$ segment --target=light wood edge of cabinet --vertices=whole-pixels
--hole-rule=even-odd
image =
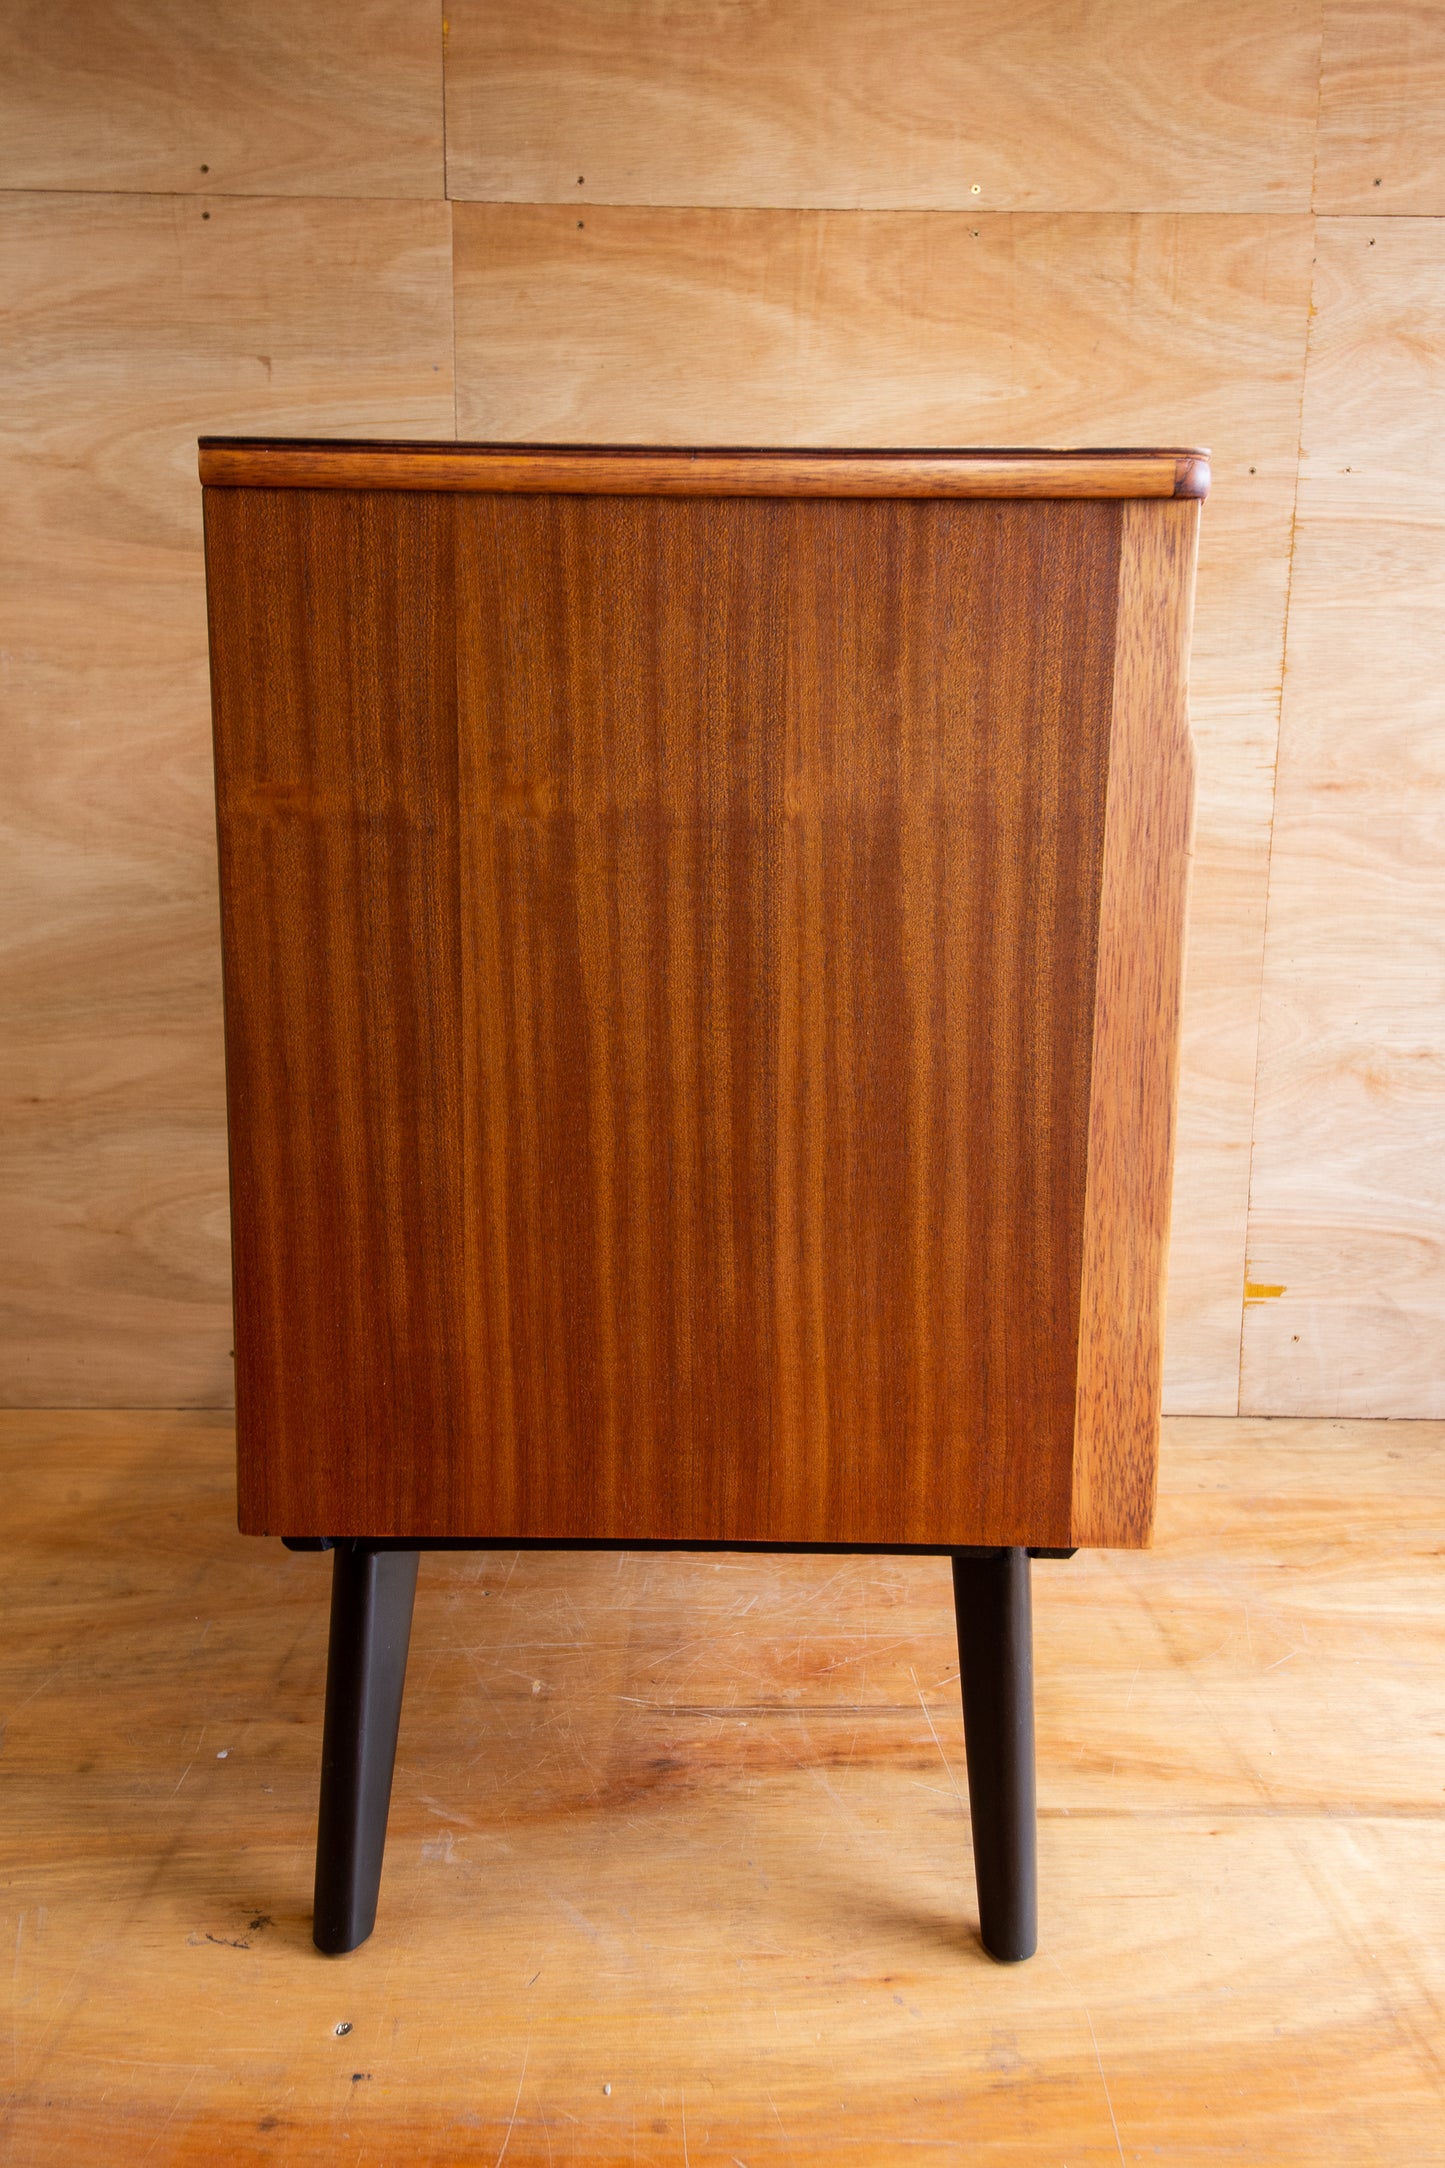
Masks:
[[[199,477],[206,487],[238,487],[572,494],[829,497],[1144,498],[1203,497],[1209,486],[1208,455],[1200,451],[956,452],[947,453],[514,449],[222,442],[200,442]]]
[[[1122,521],[1119,600],[1099,931],[1080,1305],[1071,1540],[1076,1545],[1141,1547],[1149,1542],[1153,1521],[1162,1388],[1162,1348],[1178,1072],[1180,1003],[1194,798],[1194,757],[1187,712],[1187,675],[1199,514],[1198,503],[1126,506]]]

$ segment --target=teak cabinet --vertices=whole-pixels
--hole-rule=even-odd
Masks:
[[[233,1202],[240,1511],[243,1530],[339,1547],[323,1839],[362,1891],[327,1947],[369,1927],[360,1824],[385,1817],[390,1702],[369,1637],[409,1608],[416,1552],[428,1543],[907,1547],[953,1552],[963,1614],[981,1587],[993,1700],[1027,1609],[1027,1551],[1147,1542],[1152,1514],[1192,767],[1184,693],[1196,534],[1208,463],[1198,452],[759,452],[204,441]]]

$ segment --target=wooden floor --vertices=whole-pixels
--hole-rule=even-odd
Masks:
[[[234,1534],[227,1420],[199,1415],[29,1414],[2,1417],[0,1852],[10,2043],[0,2042],[0,2157],[9,2162],[603,2163],[766,2168],[805,2163],[1445,2163],[1445,1424],[1181,1420],[1168,1425],[1160,1537],[1152,1555],[1095,1554],[1035,1567],[1042,1871],[1041,1953],[1019,1969],[991,1964],[976,1941],[947,1569],[941,1560],[445,1555],[424,1560],[379,1927],[352,1958],[325,1961],[309,1945],[309,1898],[328,1583],[328,1563]]]

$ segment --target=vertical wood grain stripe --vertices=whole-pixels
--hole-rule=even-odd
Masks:
[[[1162,1376],[1162,1346],[1177,1078],[1180,998],[1193,802],[1194,763],[1186,701],[1198,506],[1131,504],[1124,510],[1097,972],[1077,1384],[1072,1541],[1077,1544],[1146,1542],[1152,1521]]]
[[[371,1526],[442,1532],[460,1509],[455,1481],[474,1375],[460,1269],[464,1235],[456,1173],[462,1139],[460,849],[453,586],[436,573],[449,556],[454,506],[444,499],[219,493],[206,501],[219,826],[234,1259],[240,1525],[256,1532],[358,1532],[335,1518],[337,1485],[366,1483]]]

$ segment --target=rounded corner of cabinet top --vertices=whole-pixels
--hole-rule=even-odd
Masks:
[[[1176,465],[1175,497],[1201,502],[1209,495],[1212,479],[1210,455],[1207,451],[1200,450],[1181,454]]]

